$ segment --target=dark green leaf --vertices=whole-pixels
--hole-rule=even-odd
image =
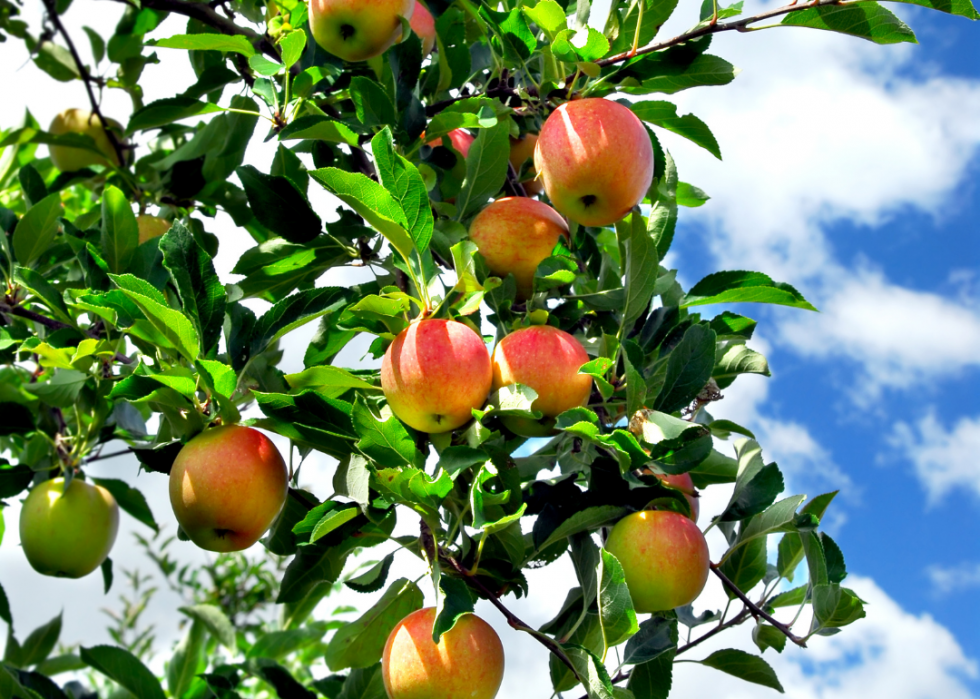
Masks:
[[[831,5],[812,7],[785,15],[781,23],[783,25],[815,28],[842,33],[866,39],[878,44],[891,44],[905,42],[918,44],[915,35],[909,27],[890,11],[875,2],[864,2],[857,4],[843,6]]]
[[[678,345],[672,349],[668,356],[666,374],[662,388],[654,403],[654,408],[665,413],[671,413],[685,407],[695,399],[710,379],[714,365],[716,336],[714,331],[705,325],[698,324],[689,327]]]
[[[677,624],[674,620],[654,616],[640,624],[637,633],[628,640],[624,651],[623,660],[624,664],[640,665],[651,661],[668,652],[676,649]]]
[[[80,657],[87,664],[128,690],[141,699],[166,699],[159,681],[141,661],[126,649],[105,645],[80,648]]]
[[[274,233],[294,243],[308,243],[317,237],[322,229],[321,219],[313,210],[301,191],[287,177],[264,174],[251,165],[247,165],[237,168],[236,172],[243,186],[252,210],[259,222]]]
[[[13,234],[13,250],[18,262],[27,267],[50,247],[59,229],[59,220],[62,213],[61,197],[59,193],[52,193],[30,208],[24,216],[18,221]]]
[[[682,307],[721,303],[766,303],[784,305],[813,311],[817,310],[793,287],[785,283],[775,282],[766,275],[756,272],[731,271],[711,274],[700,281],[687,293],[682,301]]]
[[[442,634],[449,632],[455,625],[461,615],[474,612],[474,598],[468,586],[460,579],[442,575],[439,582],[440,592],[438,597],[436,617],[433,626],[432,637],[433,643],[439,643]]]
[[[684,137],[705,149],[721,161],[720,148],[715,138],[705,123],[692,114],[677,116],[676,105],[665,101],[643,101],[632,104],[631,108],[638,117],[643,120]]]
[[[744,680],[771,688],[783,693],[783,688],[771,667],[761,658],[739,650],[731,649],[717,651],[706,658],[701,663]]]
[[[470,147],[466,160],[466,174],[460,194],[457,198],[458,220],[462,221],[485,206],[489,199],[499,192],[505,181],[508,167],[509,149],[509,121],[503,119],[494,127],[480,130],[479,134]]]
[[[100,478],[93,478],[93,482],[109,491],[118,503],[119,507],[139,521],[155,531],[159,529],[143,494],[138,490],[130,486],[124,481],[116,479]]]

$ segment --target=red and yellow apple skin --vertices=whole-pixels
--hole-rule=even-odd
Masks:
[[[395,415],[404,422],[417,430],[428,433],[448,432],[470,421],[472,410],[483,406],[490,391],[492,376],[489,353],[482,337],[461,322],[439,319],[416,321],[399,334],[384,355],[381,368],[381,385],[388,403]]]
[[[538,139],[538,134],[529,133],[520,139],[511,139],[511,144],[509,160],[515,171],[519,175],[523,164],[529,159],[533,159],[535,147]],[[528,196],[535,196],[543,192],[543,185],[535,176],[533,166],[529,173],[528,178],[521,182]]]
[[[529,437],[544,436],[552,433],[552,419],[566,410],[586,404],[591,393],[592,379],[590,375],[578,373],[579,368],[590,359],[580,343],[570,334],[551,326],[539,325],[518,330],[504,337],[495,347],[492,358],[493,370],[493,390],[518,383],[531,387],[539,395],[532,404],[532,409],[543,413],[544,422],[508,416],[502,419],[507,427],[516,434]]]
[[[489,268],[494,274],[503,277],[512,272],[516,280],[518,298],[527,299],[532,295],[535,272],[540,262],[549,257],[560,237],[568,235],[568,227],[564,219],[551,207],[539,201],[525,197],[507,197],[496,200],[480,212],[471,224],[469,231],[470,238],[477,245]]]
[[[210,551],[227,552],[244,550],[254,544],[269,528],[283,507],[287,492],[287,468],[278,450],[269,438],[254,428],[234,425],[209,429],[195,437],[182,448],[174,461],[170,475],[169,488],[172,507],[180,527],[197,546]]]
[[[651,184],[653,175],[653,151],[649,136],[641,121],[626,106],[601,98],[587,98],[564,103],[549,116],[542,129],[535,148],[534,165],[546,193],[556,209],[569,218],[585,226],[607,226],[621,219],[644,198]]]
[[[164,235],[172,226],[171,222],[159,217],[145,214],[141,214],[136,217],[138,226],[139,242],[141,245],[149,240]]]
[[[38,572],[45,575],[70,578],[81,578],[97,569],[110,553],[118,532],[119,510],[114,497],[103,487],[74,479],[65,490],[64,479],[60,477],[40,483],[32,489],[25,500],[20,515],[19,528],[22,547],[30,565]]]
[[[56,116],[49,127],[49,132],[56,135],[62,135],[74,133],[86,135],[92,138],[98,149],[105,157],[101,157],[97,153],[84,149],[65,146],[49,145],[49,152],[53,164],[62,172],[74,172],[93,165],[110,166],[110,163],[118,167],[119,159],[102,123],[98,116],[87,110],[74,108],[65,110]],[[107,122],[110,128],[117,129],[120,134],[123,130],[122,126],[114,120],[108,118]]]
[[[412,613],[396,625],[388,638],[382,657],[382,678],[389,699],[494,699],[502,681],[504,670],[504,651],[499,637],[490,625],[474,614],[468,613],[460,617],[453,628],[442,635],[437,645],[432,640],[433,625],[436,616],[434,608],[425,608]]]
[[[382,54],[401,37],[401,17],[411,21],[415,7],[415,0],[310,0],[309,7],[310,24],[314,39],[324,50],[348,62],[364,61]]]
[[[425,144],[434,147],[443,145],[443,138],[448,138],[453,148],[465,159],[468,155],[470,147],[476,138],[462,129],[454,129],[443,137],[429,141]]]
[[[622,566],[635,610],[641,614],[668,610],[691,603],[699,596],[707,580],[710,562],[708,549],[704,536],[693,521],[680,513],[669,511],[640,511],[627,516],[614,526],[604,547],[616,557]]]
[[[411,28],[420,38],[422,45],[422,57],[425,58],[431,53],[435,44],[436,38],[435,20],[426,7],[416,0],[414,9],[410,23]]]

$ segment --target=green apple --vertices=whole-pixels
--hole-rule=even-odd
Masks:
[[[442,635],[438,644],[433,642],[432,633],[437,611],[431,607],[415,611],[397,624],[389,636],[382,655],[382,679],[389,699],[494,699],[502,682],[505,661],[503,647],[499,637],[492,627],[475,614],[467,613],[460,617],[453,628]]]
[[[175,516],[181,528],[196,545],[209,551],[226,552],[243,550],[251,546],[266,532],[278,515],[286,501],[288,472],[279,451],[268,437],[253,428],[235,425],[210,428],[190,440],[181,450],[174,461],[169,478],[170,499]]]
[[[30,565],[41,574],[60,577],[79,578],[87,575],[99,567],[109,554],[116,539],[119,521],[119,509],[114,497],[103,487],[74,478],[65,489],[64,478],[59,477],[38,484],[28,494],[20,514],[19,528],[22,547]]]
[[[411,427],[426,433],[448,432],[470,421],[472,410],[483,406],[489,393],[492,379],[489,353],[482,337],[461,322],[441,319],[429,319],[414,322],[399,334],[386,351],[381,366],[381,385],[389,405],[396,416]]]
[[[586,226],[607,226],[620,220],[645,197],[652,181],[654,164],[652,145],[647,130],[631,110],[616,102],[600,98],[587,98],[564,103],[547,117],[535,147],[534,164],[545,191],[555,208],[570,219]]]
[[[364,61],[382,54],[402,36],[402,19],[411,20],[415,6],[415,0],[372,0],[368,3],[361,0],[310,0],[309,7],[310,24],[314,39],[324,50],[346,61],[353,62]]]
[[[629,515],[615,524],[604,547],[618,559],[624,570],[626,582],[636,611],[642,613],[665,611],[689,604],[699,596],[707,581],[710,562],[707,544],[702,533],[690,518],[674,511],[641,511]]]
[[[62,172],[74,172],[93,165],[108,166],[112,165],[119,166],[119,159],[105,130],[98,116],[89,111],[81,109],[67,109],[56,116],[49,127],[49,132],[56,135],[75,133],[90,136],[104,157],[86,149],[54,145],[49,146],[50,157],[54,165]],[[119,123],[108,118],[108,126],[121,136],[123,129]]]

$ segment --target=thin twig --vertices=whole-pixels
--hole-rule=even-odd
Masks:
[[[517,172],[512,164],[508,161],[508,167],[507,174],[504,186],[504,191],[511,196],[528,197],[527,193],[523,185],[520,181]]]
[[[720,569],[716,564],[711,564],[710,569],[721,581],[723,585],[744,603],[747,609],[753,616],[765,619],[790,640],[797,645],[805,648],[806,644],[804,639],[793,634],[790,628],[784,624],[778,621],[749,599]]]
[[[93,462],[130,454],[134,451],[130,448],[125,449],[114,452],[111,452],[107,454],[99,454],[86,458],[83,463],[87,464]]]
[[[58,321],[16,305],[11,305],[7,303],[0,303],[0,314],[6,314],[19,317],[36,322],[52,330],[59,330],[73,327],[71,325]],[[114,355],[115,360],[125,364],[132,364],[134,360],[131,358],[116,352]],[[101,339],[102,334],[92,327],[86,334],[93,339]]]

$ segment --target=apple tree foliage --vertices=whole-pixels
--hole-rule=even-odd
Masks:
[[[680,208],[704,205],[708,195],[683,179],[659,136],[668,130],[721,157],[721,147],[703,120],[677,112],[668,95],[690,88],[724,86],[736,77],[735,67],[710,51],[714,33],[776,24],[830,30],[878,43],[915,42],[912,29],[877,1],[815,0],[744,17],[742,4],[677,5],[676,0],[615,0],[602,31],[590,26],[590,0],[429,0],[438,36],[436,52],[426,58],[414,33],[367,63],[344,64],[311,42],[306,5],[299,0],[134,0],[116,5],[82,0],[48,0],[39,26],[23,21],[18,0],[0,0],[0,39],[25,42],[36,65],[57,82],[85,81],[94,101],[105,89],[128,92],[133,109],[115,143],[127,164],[59,173],[45,154],[52,144],[97,150],[89,136],[50,134],[30,115],[0,132],[0,363],[0,499],[19,498],[33,484],[57,475],[82,478],[88,461],[123,445],[139,459],[148,487],[162,488],[177,450],[209,424],[244,422],[287,438],[294,466],[315,450],[337,460],[333,483],[300,490],[296,466],[286,506],[262,544],[282,565],[270,567],[280,623],[234,625],[220,598],[182,610],[193,622],[170,660],[166,682],[154,677],[129,646],[82,647],[68,662],[140,697],[232,697],[266,691],[282,697],[382,698],[378,659],[394,623],[423,603],[417,583],[387,578],[395,556],[423,557],[438,604],[437,636],[482,598],[552,651],[549,671],[556,692],[593,698],[666,698],[676,657],[779,690],[782,685],[762,656],[732,649],[698,654],[699,639],[749,622],[760,653],[836,633],[864,615],[837,544],[818,526],[835,493],[811,497],[783,494],[783,477],[745,426],[711,418],[710,407],[741,374],[770,374],[765,357],[748,346],[757,322],[732,310],[703,316],[697,307],[766,302],[814,311],[797,289],[756,272],[718,271],[685,290],[662,262],[671,248]],[[522,194],[527,167],[508,167],[509,140],[536,131],[562,101],[585,96],[623,100],[648,127],[655,154],[655,177],[644,203],[611,228],[579,227],[538,267],[533,298],[517,303],[514,280],[491,277],[467,234],[467,223],[495,196]],[[531,417],[532,391],[519,385],[493,394],[467,427],[440,436],[417,433],[386,411],[377,371],[333,363],[344,346],[367,335],[374,358],[421,312],[458,320],[496,339],[527,324],[549,323],[574,334],[588,350],[595,388],[589,404],[558,416],[555,436],[530,442],[507,431],[501,416]],[[712,567],[733,602],[727,613],[682,608],[637,619],[617,562],[599,547],[603,531],[631,511],[651,506],[688,511],[684,495],[651,475],[690,473],[698,489],[735,484],[725,509],[702,514],[730,545]],[[0,673],[0,697],[78,697],[51,678],[68,666],[49,658],[61,621],[18,641],[11,632]],[[508,599],[557,593],[529,587],[525,571],[570,555],[577,576],[557,617],[537,630],[508,611]],[[144,68],[163,59],[190,61],[197,79],[178,94],[146,104],[140,82]],[[362,593],[383,593],[352,623],[314,621],[313,611],[341,582]],[[215,274],[217,216],[226,216],[255,241],[224,281]],[[390,540],[397,518],[417,523],[420,534],[396,539],[402,547],[370,567],[345,576],[345,566],[359,551]],[[286,335],[309,322],[318,326],[299,373],[279,369]],[[142,494],[120,481],[104,481],[125,511],[153,529],[158,527]],[[114,11],[120,15],[113,35],[69,30],[60,18]],[[317,284],[329,269],[369,265],[375,280],[352,287]],[[167,234],[139,245],[135,213],[150,210],[175,222]],[[971,0],[906,0],[915,4],[977,20]],[[261,167],[243,164],[254,140],[276,142],[275,157]],[[465,159],[441,137],[461,127],[477,137]],[[673,39],[657,35],[675,9],[693,28]],[[336,210],[316,209],[308,196],[317,187],[334,194]],[[12,624],[6,596],[0,593],[0,617]],[[616,645],[621,666],[602,662]]]

